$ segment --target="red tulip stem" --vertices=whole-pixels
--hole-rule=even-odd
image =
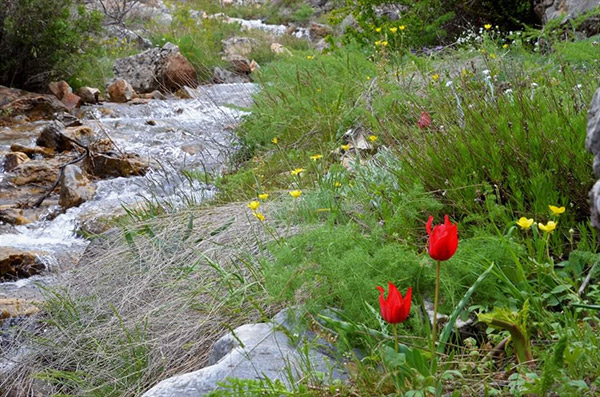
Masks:
[[[397,324],[395,323],[393,324],[394,336],[394,340],[395,352],[398,353],[398,339]]]
[[[436,343],[437,339],[437,321],[438,305],[439,295],[440,277],[441,261],[437,261],[436,272],[436,283],[435,287],[434,308],[433,316],[432,337],[432,352],[435,356]]]

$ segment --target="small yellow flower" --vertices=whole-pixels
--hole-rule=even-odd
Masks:
[[[507,49],[509,46],[510,45],[506,43],[504,44],[503,44],[502,48],[505,49]]]
[[[288,193],[292,196],[292,197],[296,199],[300,197],[302,193],[302,191],[300,190],[293,190]]]
[[[377,32],[381,32],[382,29],[383,28],[379,27],[374,30]]]
[[[485,23],[484,28],[487,30],[491,29],[492,25],[490,24],[486,24]]]
[[[367,138],[372,142],[378,141],[376,140],[379,138],[375,135],[371,135]]]
[[[276,137],[274,138],[273,138],[271,142],[274,144],[278,144],[278,138]]]
[[[382,42],[379,40],[378,40],[374,42],[375,46],[380,46]]]
[[[249,208],[253,211],[255,211],[259,208],[260,204],[260,202],[258,201],[252,201],[246,206]]]
[[[291,171],[290,170],[290,175],[295,176],[299,175],[306,170],[302,168],[297,168]]]
[[[323,156],[320,154],[316,154],[309,157],[314,161],[316,161],[322,158]]]
[[[350,145],[348,144],[344,144],[346,145],[341,145],[340,148],[345,151],[348,151],[350,149]]]
[[[334,184],[334,187],[341,187],[342,185],[342,183],[338,181],[337,180]]]
[[[313,60],[315,57],[311,55],[308,55],[307,58],[309,60]]]
[[[403,25],[400,25],[399,28],[400,31],[403,31],[407,28]]]
[[[549,208],[554,215],[559,215],[565,212],[565,207],[556,207],[558,206],[549,205]]]
[[[533,225],[534,221],[533,219],[529,218],[521,217],[516,223],[517,225],[523,229],[528,229]]]
[[[369,80],[372,78],[369,76],[367,76],[366,79]]]
[[[389,28],[390,32],[394,34],[397,32],[398,28],[394,27],[390,27],[392,28]]]
[[[381,44],[383,46],[387,46],[388,45],[388,41],[382,41]]]
[[[316,91],[320,93],[322,90],[321,88],[318,88]]]
[[[466,77],[468,74],[469,73],[466,69],[462,69],[461,73],[462,77]]]
[[[434,80],[432,81],[438,81],[440,76],[438,75],[440,74],[435,73],[437,74],[434,74],[430,77]]]
[[[552,221],[548,221],[546,225],[539,223],[538,226],[541,230],[547,233],[551,233],[556,228],[557,224],[556,222]]]
[[[264,193],[263,194],[259,194],[258,197],[260,200],[264,200],[268,199],[269,195],[270,194]]]
[[[265,220],[265,218],[263,214],[258,212],[254,212],[252,213],[254,217],[258,219],[260,222],[264,222]]]
[[[491,53],[490,56],[491,59],[495,59],[496,58],[496,54],[495,53]]]

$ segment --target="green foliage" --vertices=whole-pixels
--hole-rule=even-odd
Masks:
[[[60,75],[62,71],[54,69],[72,54],[86,49],[89,45],[89,37],[100,28],[101,17],[99,13],[86,11],[85,7],[81,6],[75,8],[72,0],[9,0],[4,3],[0,15],[0,51],[3,55],[0,59],[0,84],[32,88],[39,88],[45,85],[50,79]]]

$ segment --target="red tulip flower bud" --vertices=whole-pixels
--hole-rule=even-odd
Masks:
[[[419,127],[419,128],[424,129],[428,128],[431,124],[432,122],[432,120],[430,116],[427,112],[423,111],[417,123]]]
[[[379,300],[381,313],[383,319],[392,324],[400,323],[406,320],[410,312],[412,287],[409,287],[404,298],[394,284],[390,282],[388,288],[388,294],[387,299],[384,299],[384,289],[379,286],[376,287],[380,292]]]
[[[445,221],[443,225],[438,225],[431,229],[431,227],[433,220],[433,216],[430,216],[426,226],[426,229],[429,236],[429,245],[428,250],[430,257],[437,261],[444,261],[450,259],[455,254],[458,244],[458,240],[457,225],[450,222],[448,215],[445,215]]]

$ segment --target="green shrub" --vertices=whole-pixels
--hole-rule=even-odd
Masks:
[[[95,12],[87,12],[84,6],[80,6],[74,9],[72,0],[6,0],[2,6],[3,10],[0,14],[0,52],[2,56],[0,60],[0,84],[34,89],[44,87],[49,80],[61,74],[61,70],[55,70],[56,66],[72,54],[84,51],[88,45],[90,35],[100,29],[101,15]]]

